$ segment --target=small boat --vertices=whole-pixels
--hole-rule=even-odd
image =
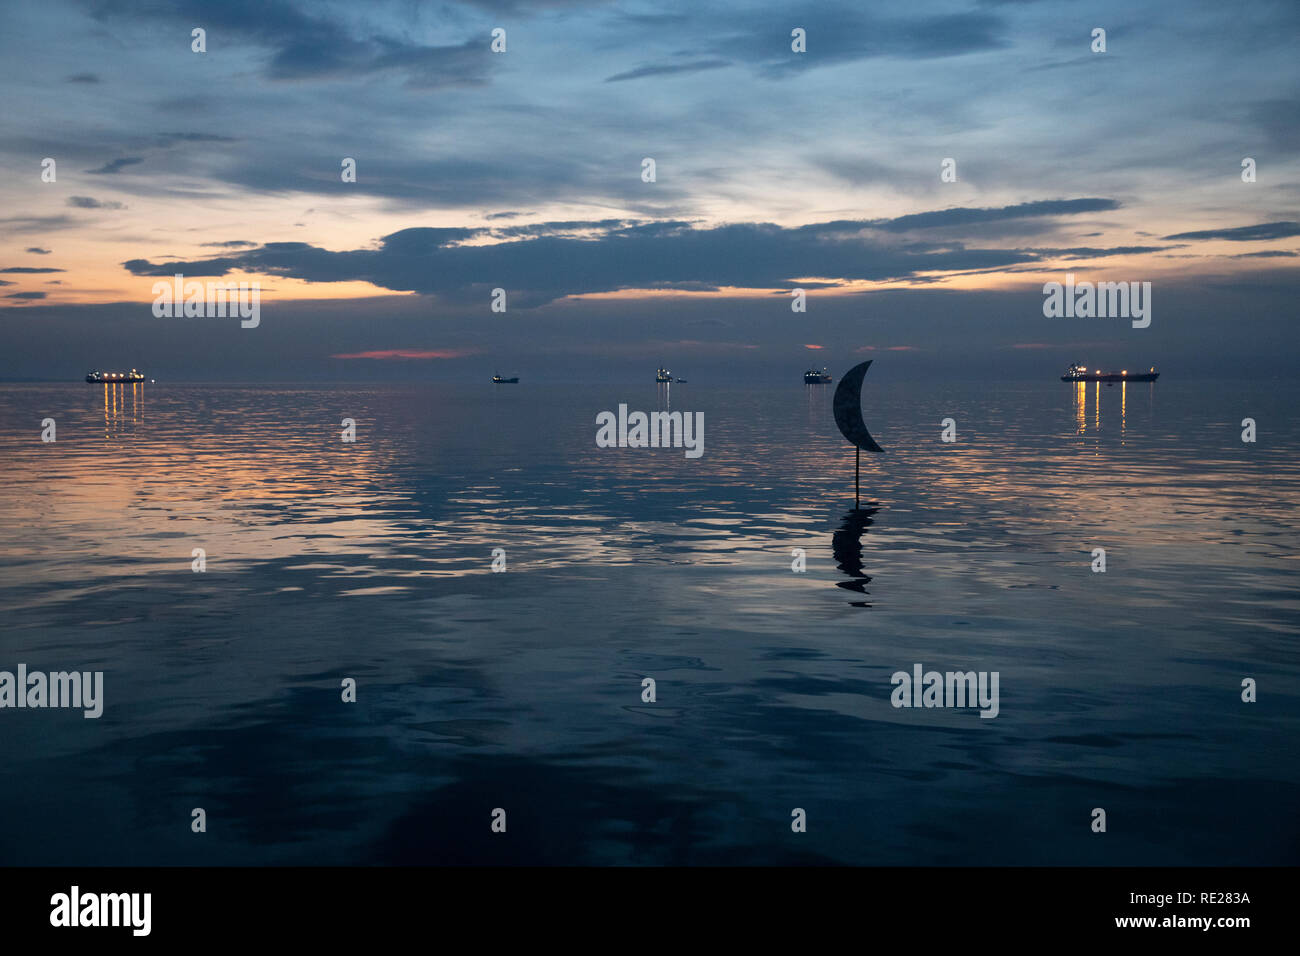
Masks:
[[[517,384],[519,381],[519,377],[503,377],[499,375],[494,375],[492,379],[493,383],[498,384]]]
[[[132,368],[129,372],[110,372],[92,371],[87,373],[85,379],[86,383],[99,384],[139,383],[146,381],[146,376]]]
[[[659,368],[656,372],[656,383],[664,384],[665,383],[672,383],[674,379],[670,371],[665,368]]]
[[[1147,373],[1136,372],[1131,375],[1126,369],[1119,372],[1106,372],[1099,369],[1090,370],[1078,364],[1070,365],[1065,374],[1061,376],[1061,380],[1067,382],[1153,382],[1157,380],[1160,374],[1152,366]]]
[[[821,371],[813,370],[807,370],[804,374],[804,384],[831,384],[832,378],[824,367]]]
[[[689,380],[679,377],[678,376],[675,380],[676,383],[681,384],[685,384]]]

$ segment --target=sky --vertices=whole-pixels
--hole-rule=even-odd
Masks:
[[[844,368],[871,357],[900,377],[1057,375],[1072,360],[1096,367],[1160,367],[1163,373],[1295,377],[1300,244],[1300,4],[1193,2],[642,3],[554,2],[20,1],[0,4],[0,163],[0,379],[78,380],[87,370],[137,367],[164,381],[483,381],[496,371],[539,382],[644,380],[660,363],[699,382],[796,382],[806,367]],[[259,282],[260,321],[153,315],[154,283],[179,273],[188,279]],[[1045,317],[1043,283],[1075,281],[1151,282],[1151,327],[1137,330],[1126,318]],[[505,289],[505,312],[492,312],[493,289]]]

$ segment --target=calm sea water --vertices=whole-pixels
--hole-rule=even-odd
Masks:
[[[853,457],[830,421],[830,388],[594,387],[0,386],[0,670],[104,670],[105,713],[98,721],[67,710],[0,710],[0,864],[516,863],[1239,864],[1300,862],[1299,655],[1297,388],[1294,383],[1159,383],[1154,386],[883,385],[867,379],[867,422],[887,454],[863,457],[863,511],[853,513]],[[890,675],[919,663],[927,669],[1000,672],[1000,716],[981,720],[976,710],[892,708]],[[594,447],[597,411],[664,408],[705,412],[705,453]],[[1239,440],[1244,416],[1258,420],[1259,442]],[[1092,548],[1107,548],[1107,573],[1090,572]],[[957,443],[939,442],[943,417],[957,420]],[[1092,808],[1107,810],[1108,833],[1091,833]],[[495,807],[507,809],[506,835],[488,829]],[[357,703],[340,701],[342,678],[358,681]],[[190,832],[193,807],[207,810],[207,833]],[[1240,701],[1244,677],[1258,681],[1258,703]],[[807,810],[807,833],[790,832],[794,807]],[[39,441],[45,417],[57,421],[57,443]],[[356,420],[357,442],[340,441],[342,418]],[[640,700],[645,676],[657,680],[657,703]],[[491,573],[492,549],[505,549],[508,571]],[[793,548],[806,549],[807,572],[791,572]],[[206,572],[191,571],[192,548],[206,549]]]

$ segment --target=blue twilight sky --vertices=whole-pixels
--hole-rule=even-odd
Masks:
[[[1300,232],[1300,3],[1123,2],[739,3],[85,2],[5,2],[0,57],[5,106],[0,119],[0,378],[74,377],[93,367],[138,366],[162,378],[479,380],[499,369],[540,381],[640,379],[658,363],[712,381],[789,381],[810,364],[838,369],[873,355],[902,374],[1052,375],[1064,362],[1262,375],[1294,375]],[[261,283],[260,326],[219,318],[155,318],[153,282],[175,275]],[[1080,280],[1151,282],[1152,321],[1044,318],[1042,285],[1070,273]],[[491,312],[492,289],[506,289],[507,312]],[[806,290],[807,312],[791,311],[793,288]],[[343,159],[356,160],[356,182],[341,181]],[[806,31],[806,53],[791,50],[794,29]],[[941,180],[943,160],[955,160],[956,181]],[[1093,52],[1093,29],[1105,29],[1105,52]],[[205,30],[206,52],[192,51],[194,29]],[[505,52],[491,50],[494,29],[505,30]],[[1255,182],[1242,182],[1244,158],[1254,159]],[[42,181],[44,159],[55,160],[55,181]],[[643,181],[644,159],[654,159],[655,182]]]

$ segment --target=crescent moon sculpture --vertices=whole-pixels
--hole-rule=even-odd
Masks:
[[[874,440],[865,425],[861,409],[861,391],[864,377],[873,361],[868,360],[850,369],[841,379],[837,386],[833,399],[833,414],[839,430],[848,441],[859,449],[880,453],[884,451]]]

